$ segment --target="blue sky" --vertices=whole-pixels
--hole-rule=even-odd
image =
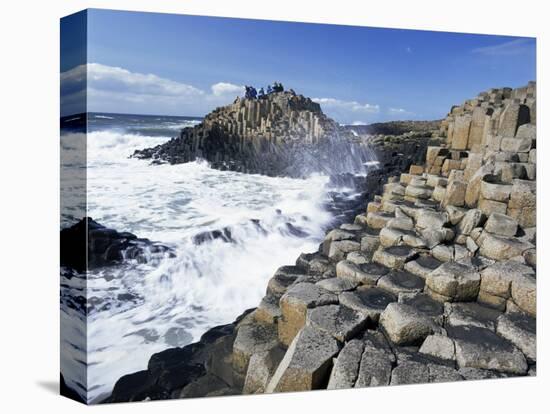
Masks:
[[[202,116],[217,106],[231,102],[245,83],[260,87],[276,80],[293,89],[320,102],[324,111],[341,123],[367,123],[398,119],[434,119],[443,117],[453,104],[457,104],[491,87],[509,86],[516,87],[535,79],[535,39],[529,38],[313,24],[100,10],[88,10],[88,71],[88,111]],[[62,65],[62,78],[68,83],[82,75],[83,67],[73,66],[68,62]]]

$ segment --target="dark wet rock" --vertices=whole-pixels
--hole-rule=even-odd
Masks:
[[[378,280],[377,285],[381,288],[385,289],[397,295],[401,293],[418,293],[422,291],[424,287],[424,280],[421,278],[406,271],[392,271]]]
[[[209,372],[230,386],[233,386],[233,374],[230,361],[228,364],[227,358],[231,356],[236,327],[252,310],[247,310],[231,324],[224,325],[215,327],[205,332],[199,341],[180,348],[170,348],[155,354],[149,359],[147,370],[141,371],[123,376],[117,381],[110,396],[102,402],[108,402],[141,401],[145,399],[157,400],[162,399],[179,398],[184,388],[190,384],[197,381]],[[193,396],[204,396],[212,391],[209,384],[201,391],[199,387],[193,387]]]
[[[476,368],[485,369],[514,374],[525,374],[528,368],[526,360],[522,352],[511,343],[488,329],[472,326],[447,327],[448,334],[455,342],[456,355],[457,363],[460,368]]]
[[[208,373],[201,377],[196,381],[190,383],[184,387],[178,397],[179,398],[194,398],[207,396],[213,393],[224,391],[230,387],[222,380],[214,375]],[[235,395],[238,390],[234,390]]]
[[[389,272],[388,268],[377,263],[369,263],[357,264],[348,260],[344,260],[337,263],[336,268],[336,277],[367,286],[374,286],[380,278]]]
[[[92,218],[86,217],[71,227],[60,230],[60,247],[61,265],[69,267],[81,272],[98,267],[116,264],[121,262],[125,259],[133,259],[143,263],[149,261],[152,256],[159,255],[165,255],[174,256],[172,249],[168,247],[146,239],[140,238],[128,232],[120,232],[107,228],[96,222]]]
[[[417,310],[433,318],[437,318],[443,315],[444,309],[443,304],[435,300],[428,295],[424,293],[417,294],[403,294],[399,295],[399,303],[403,303],[407,305],[411,306]]]
[[[60,378],[59,393],[63,396],[82,403],[86,403],[86,402],[76,391],[69,387],[67,385],[62,374],[60,372]]]
[[[371,321],[376,322],[378,321],[380,315],[389,304],[396,301],[397,297],[391,293],[382,289],[374,287],[359,287],[356,291],[350,292],[344,292],[339,295],[339,300],[341,304],[358,311],[367,316]]]
[[[351,339],[366,326],[367,316],[357,311],[342,305],[327,305],[308,310],[307,315],[307,324],[328,333],[341,342]]]
[[[193,244],[200,245],[207,242],[214,240],[218,240],[229,243],[233,243],[234,241],[230,228],[224,228],[220,230],[215,230],[202,232],[193,236]]]
[[[421,256],[415,260],[409,261],[404,265],[404,269],[412,273],[425,279],[431,272],[439,267],[443,263],[432,256]]]
[[[378,249],[374,254],[373,261],[392,269],[402,269],[405,263],[415,258],[417,254],[414,250],[406,246],[390,246],[392,247],[382,248]]]
[[[497,318],[501,315],[501,312],[491,308],[474,302],[470,303],[445,303],[445,314],[447,326],[463,326],[467,325],[471,326],[475,326],[492,330],[495,330]]]

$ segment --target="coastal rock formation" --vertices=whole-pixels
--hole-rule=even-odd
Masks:
[[[351,223],[345,223],[329,232],[317,252],[300,255],[295,264],[279,269],[268,284],[265,296],[259,306],[217,339],[223,345],[194,345],[209,350],[214,357],[193,380],[185,370],[186,384],[172,383],[165,385],[149,370],[129,383],[125,376],[118,382],[109,401],[155,399],[161,395],[188,396],[183,390],[195,383],[193,396],[220,395],[235,393],[292,391],[325,388],[330,389],[536,375],[536,87],[531,81],[527,87],[492,89],[452,109],[439,128],[440,144],[426,147],[424,163],[412,166],[398,177],[390,177],[380,192]],[[167,378],[177,378],[178,369],[199,360],[185,355],[186,348],[170,351],[182,355],[173,365],[163,364]],[[165,358],[162,353],[153,356],[150,361],[161,361]]]
[[[74,269],[81,272],[94,268],[119,263],[125,259],[134,260],[144,263],[157,256],[174,255],[171,249],[164,245],[156,243],[144,238],[139,238],[130,232],[119,232],[113,229],[106,228],[89,217],[85,217],[73,226],[60,231],[60,251],[61,265]]]
[[[362,148],[352,142],[353,135],[323,113],[319,104],[292,91],[270,93],[257,99],[237,97],[233,104],[217,108],[205,117],[199,125],[183,129],[179,136],[164,144],[154,147],[136,151],[134,157],[153,160],[153,162],[185,163],[199,159],[207,160],[213,168],[269,175],[280,175],[298,177],[306,176],[313,172],[324,172],[330,174],[358,171],[362,169],[362,163],[368,160],[368,154],[360,154]]]

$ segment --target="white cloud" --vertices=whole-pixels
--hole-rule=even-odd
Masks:
[[[161,77],[154,74],[148,74],[133,72],[123,68],[94,63],[81,65],[62,73],[61,78],[62,112],[66,114],[83,111],[82,98],[86,96],[88,111],[103,112],[139,113],[174,115],[204,115],[209,112],[215,107],[228,103],[230,98],[243,94],[244,87],[226,82],[221,82],[211,85],[210,91],[204,91],[192,85]]]
[[[413,112],[405,110],[406,109],[400,108],[396,108],[390,107],[387,111],[391,114],[406,114],[410,115],[414,114]]]
[[[346,101],[334,98],[313,98],[312,100],[320,104],[322,108],[333,109],[348,110],[346,111],[369,113],[378,113],[380,109],[379,105],[375,105],[367,103],[362,104],[356,101]]]
[[[211,86],[212,93],[216,96],[235,95],[242,95],[244,90],[244,86],[237,85],[230,83],[224,82],[220,82]]]
[[[524,38],[522,39],[517,39],[496,45],[476,48],[472,50],[472,53],[481,55],[490,56],[505,56],[520,55],[528,52],[535,51],[535,44],[533,40]]]
[[[108,90],[136,95],[157,96],[194,96],[203,95],[204,92],[190,85],[174,81],[151,74],[145,74],[133,72],[119,67],[113,67],[96,63],[91,63],[87,65],[88,69],[87,78],[88,88],[102,90]]]

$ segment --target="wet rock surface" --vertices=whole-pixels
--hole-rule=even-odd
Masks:
[[[141,263],[153,260],[155,256],[161,257],[165,255],[174,256],[173,250],[169,247],[137,236],[128,232],[120,232],[106,227],[87,217],[70,227],[60,231],[60,247],[61,265],[74,269],[80,272],[99,267],[120,263],[124,260],[136,260]]]

